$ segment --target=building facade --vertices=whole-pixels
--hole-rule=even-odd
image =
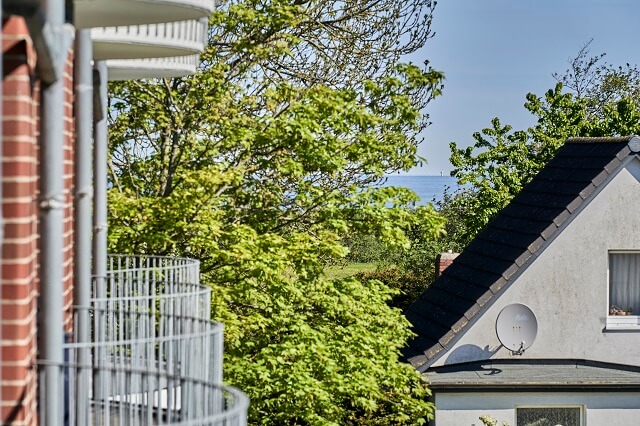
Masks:
[[[615,424],[636,424],[640,415],[640,252],[640,155],[640,136],[606,138],[570,138],[556,155],[486,227],[406,312],[418,335],[406,352],[408,361],[429,380],[436,407],[435,425],[480,425],[479,417],[486,414],[514,426],[546,425],[583,426],[605,426]],[[505,316],[508,326],[499,325],[500,318],[513,310],[513,317]]]
[[[107,80],[180,76],[195,72],[199,52],[204,49],[208,15],[214,8],[213,0],[75,0],[3,0],[2,5],[2,175],[0,229],[2,241],[0,301],[0,420],[3,424],[28,425],[145,424],[244,425],[248,401],[240,391],[222,386],[222,325],[209,322],[209,289],[199,284],[198,261],[157,257],[106,255],[106,167],[107,163],[106,86]]]

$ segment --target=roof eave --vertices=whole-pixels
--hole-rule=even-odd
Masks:
[[[429,389],[434,392],[468,392],[472,391],[476,392],[480,391],[503,392],[563,392],[567,391],[582,392],[592,392],[596,391],[609,392],[640,392],[640,383],[552,383],[550,384],[530,383],[497,384],[477,383],[465,382],[467,383],[449,383],[445,384],[429,383]]]

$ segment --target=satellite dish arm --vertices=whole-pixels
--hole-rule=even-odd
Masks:
[[[511,354],[515,356],[516,355],[520,356],[521,355],[525,352],[525,348],[524,347],[526,343],[525,341],[521,341],[520,346],[517,350],[513,351],[512,349]]]

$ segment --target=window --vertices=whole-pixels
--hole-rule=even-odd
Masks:
[[[609,310],[607,318],[607,328],[640,328],[640,252],[609,252]]]
[[[516,407],[516,426],[582,426],[582,408],[578,406],[573,407]]]

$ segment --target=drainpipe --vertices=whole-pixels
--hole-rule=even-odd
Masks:
[[[41,420],[45,425],[62,426],[63,418],[62,404],[54,403],[63,393],[63,385],[61,365],[64,361],[63,352],[64,331],[63,327],[63,209],[65,204],[64,183],[64,79],[59,78],[55,81],[43,81],[41,93],[40,146],[40,213],[41,235],[40,239],[41,261],[40,288],[40,354],[49,364],[44,366],[44,388],[40,388],[49,400],[42,404]],[[54,75],[63,75],[69,45],[64,41],[65,0],[42,0],[41,4],[46,22],[51,30],[50,36],[46,36],[54,53]]]
[[[94,150],[93,157],[94,163],[93,238],[93,272],[95,287],[93,296],[102,299],[106,298],[107,270],[107,158],[108,153],[107,112],[107,67],[105,61],[95,61],[94,66],[94,99],[96,108],[94,115]],[[106,304],[101,302],[97,305],[95,334],[94,338],[96,342],[104,341],[106,337]],[[94,398],[99,399],[105,397],[102,387],[105,376],[99,372],[94,377]],[[96,351],[96,364],[100,365],[105,362],[103,353]]]
[[[93,156],[94,164],[94,211],[93,224],[94,228],[93,243],[93,253],[94,277],[105,281],[107,272],[107,165],[108,147],[107,118],[107,70],[106,61],[96,61],[94,65],[95,72],[99,80],[97,95],[100,107],[96,114],[94,126],[94,152]],[[104,286],[98,286],[96,297],[104,297]]]
[[[92,210],[92,137],[93,115],[93,77],[92,62],[93,52],[89,29],[76,30],[74,59],[75,105],[75,129],[76,133],[75,156],[75,200],[74,261],[74,303],[78,306],[76,313],[75,341],[79,343],[90,342],[90,320],[89,313],[92,279],[91,262]],[[88,402],[91,369],[80,368],[78,372],[77,388],[76,421],[79,425],[89,424]],[[79,365],[91,365],[89,348],[79,348],[77,361]]]

